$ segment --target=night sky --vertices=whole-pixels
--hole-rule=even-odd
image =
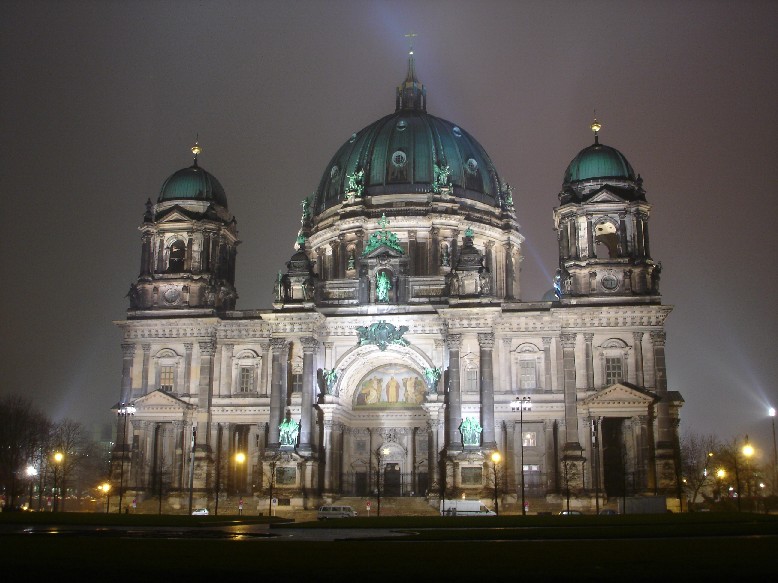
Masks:
[[[112,420],[109,408],[118,400],[121,370],[120,332],[111,322],[123,319],[128,304],[125,296],[140,267],[140,226],[147,197],[155,200],[166,177],[191,163],[190,147],[199,133],[200,164],[222,182],[240,233],[237,280],[239,309],[270,308],[274,275],[291,256],[301,213],[300,201],[314,191],[335,150],[353,133],[394,110],[394,91],[407,72],[408,32],[413,32],[418,77],[427,87],[429,113],[459,124],[485,147],[503,178],[513,185],[517,213],[523,235],[522,300],[538,299],[550,288],[558,257],[552,214],[567,163],[593,140],[589,127],[594,110],[602,123],[601,142],[619,149],[642,176],[651,210],[651,256],[662,263],[662,301],[675,307],[667,323],[668,381],[685,399],[681,429],[741,439],[747,432],[759,451],[772,446],[767,404],[778,406],[778,335],[774,172],[778,158],[778,3],[747,1],[425,1],[67,1],[4,1],[0,6],[0,168],[3,270],[0,392],[28,395],[53,419],[68,417],[90,424]]]

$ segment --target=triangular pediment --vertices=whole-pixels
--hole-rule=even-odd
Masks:
[[[157,222],[161,224],[165,223],[188,222],[192,221],[194,217],[189,213],[180,207],[177,206],[169,209],[168,213],[161,217],[158,217]]]
[[[607,415],[622,412],[626,415],[644,413],[659,399],[655,395],[641,388],[629,383],[621,382],[604,388],[583,400],[582,404],[584,408],[588,408],[591,414],[602,414]]]
[[[156,390],[135,400],[133,403],[138,412],[150,413],[156,411],[164,410],[165,412],[169,412],[179,410],[182,412],[190,407],[188,403],[180,399],[175,396],[160,390]]]
[[[626,201],[623,198],[619,196],[605,187],[598,192],[591,196],[587,201],[587,203],[602,203],[615,202],[622,203]]]
[[[374,258],[384,256],[395,258],[399,258],[403,256],[402,252],[395,249],[386,245],[380,245],[374,249],[364,256],[364,258]]]

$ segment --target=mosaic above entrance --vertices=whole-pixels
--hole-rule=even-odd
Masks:
[[[426,384],[424,380],[419,374],[407,367],[399,365],[385,365],[372,370],[358,382],[353,401],[353,408],[358,409],[379,409],[417,407],[423,402],[426,390]]]

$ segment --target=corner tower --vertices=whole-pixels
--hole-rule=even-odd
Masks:
[[[560,205],[554,209],[554,221],[559,243],[559,268],[555,285],[558,298],[584,298],[600,301],[633,299],[643,301],[659,296],[659,277],[661,266],[652,260],[649,247],[648,221],[651,207],[646,201],[641,177],[637,175],[623,154],[614,148],[601,144],[598,137],[601,124],[595,119],[591,126],[595,136],[594,144],[580,151],[570,163],[565,173],[562,190],[559,194]]]
[[[128,296],[130,300],[130,311],[140,315],[145,311],[168,312],[172,315],[200,315],[234,309],[237,295],[234,285],[237,238],[236,220],[229,213],[224,189],[217,179],[198,165],[198,157],[202,149],[196,142],[192,149],[194,158],[192,166],[177,171],[164,182],[155,205],[148,199],[141,230],[142,246],[140,273],[136,283],[131,284]]]

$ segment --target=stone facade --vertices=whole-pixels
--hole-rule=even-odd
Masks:
[[[174,507],[214,505],[216,498],[241,496],[266,509],[271,501],[309,509],[324,501],[350,496],[402,496],[490,498],[496,476],[501,499],[509,504],[523,498],[547,501],[569,496],[583,509],[622,494],[677,496],[679,395],[667,386],[664,324],[672,308],[663,305],[648,248],[648,205],[639,178],[586,177],[584,185],[566,182],[553,215],[560,242],[560,265],[555,292],[534,303],[520,300],[521,237],[509,186],[476,181],[479,171],[495,178],[496,172],[465,157],[461,173],[436,170],[454,165],[464,130],[426,113],[426,99],[410,99],[414,84],[405,79],[393,120],[373,124],[352,138],[361,149],[362,174],[354,173],[341,194],[333,190],[335,177],[352,169],[346,153],[327,169],[318,192],[304,202],[297,251],[277,277],[272,310],[234,310],[234,252],[238,234],[223,201],[163,200],[149,208],[143,225],[142,270],[126,321],[116,323],[122,331],[123,360],[120,402],[136,408],[119,440],[124,488],[140,499],[163,493]],[[434,182],[401,186],[389,182],[408,178],[408,171],[377,172],[381,128],[391,122],[400,133],[419,132],[413,143],[422,143],[430,127],[449,128],[429,152]],[[157,299],[163,285],[213,290],[189,305],[181,292],[170,302]],[[391,164],[420,164],[420,155],[399,139]],[[168,241],[183,241],[180,263],[171,268]],[[495,450],[502,455],[498,468],[490,459]],[[379,135],[368,146],[364,134]]]

